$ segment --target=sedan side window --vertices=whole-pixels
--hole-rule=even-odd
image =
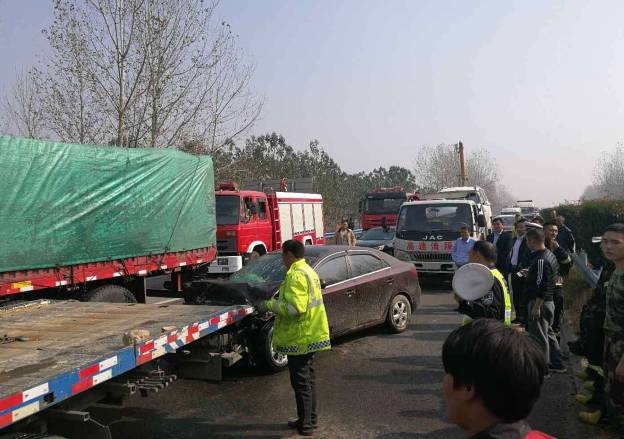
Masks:
[[[361,276],[390,266],[384,261],[371,254],[350,254],[350,258],[352,273],[352,277],[356,277]]]
[[[338,256],[340,257],[333,258],[324,262],[315,270],[320,278],[327,286],[344,281],[348,279],[348,270],[345,256]]]

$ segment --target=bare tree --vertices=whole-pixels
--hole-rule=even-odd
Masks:
[[[42,116],[42,112],[39,97],[31,76],[27,73],[21,72],[16,76],[16,80],[12,89],[9,95],[5,97],[3,104],[6,121],[5,122],[8,133],[30,138],[39,138],[43,135],[44,126]]]
[[[583,192],[580,198],[581,202],[599,199],[604,197],[605,196],[602,192],[600,188],[592,184],[586,187]]]
[[[415,168],[414,173],[416,176],[418,185],[426,192],[435,192],[445,187],[456,186],[459,178],[459,165],[458,156],[455,152],[454,145],[446,144],[440,144],[436,146],[425,146],[421,147],[416,157],[414,165]]]
[[[436,146],[426,146],[421,148],[416,156],[414,173],[416,176],[418,185],[425,191],[435,192],[445,187],[458,186],[460,171],[459,156],[455,149],[455,145],[441,144]],[[497,165],[495,160],[485,148],[466,152],[466,170],[468,185],[475,185],[484,188],[493,206],[494,212],[514,201],[513,197],[504,186],[499,183]]]
[[[612,199],[624,199],[624,144],[618,143],[615,149],[604,153],[594,169],[594,195],[598,195],[605,198]]]
[[[48,63],[37,70],[38,83],[50,114],[49,126],[59,138],[83,142],[107,140],[122,146],[180,147],[184,144],[193,144],[196,152],[209,153],[230,143],[254,123],[263,104],[251,93],[252,68],[245,63],[236,37],[226,23],[214,24],[214,12],[218,5],[217,0],[54,0],[55,21],[46,33],[53,51]]]
[[[419,185],[427,190],[436,191],[446,187],[457,186],[459,182],[460,169],[459,156],[455,149],[455,145],[445,144],[434,146],[425,146],[420,149],[415,160],[415,172]],[[489,189],[495,186],[497,178],[497,167],[495,161],[487,150],[483,149],[466,152],[466,172],[469,185],[477,185]]]
[[[55,19],[51,27],[44,32],[52,49],[53,55],[48,58],[33,69],[32,74],[38,90],[44,111],[46,127],[58,138],[63,141],[81,143],[102,143],[111,138],[110,132],[104,133],[107,119],[105,110],[106,106],[97,90],[97,84],[93,79],[94,72],[89,68],[90,54],[84,34],[86,32],[84,24],[79,15],[75,14],[68,4],[55,0],[54,7]]]
[[[488,191],[488,197],[492,205],[492,211],[494,215],[498,214],[504,207],[509,207],[515,204],[516,197],[502,184],[495,185],[494,191]]]

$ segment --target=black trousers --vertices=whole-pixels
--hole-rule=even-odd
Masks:
[[[556,287],[553,297],[555,308],[554,318],[552,328],[555,333],[559,334],[561,330],[561,325],[563,320],[564,310],[564,300],[563,289],[560,287]]]
[[[509,277],[511,285],[512,293],[512,298],[514,310],[516,314],[516,319],[526,323],[528,310],[527,309],[527,301],[526,295],[524,291],[525,283],[524,277],[520,277],[516,274],[518,270],[515,268],[510,271]]]
[[[302,434],[311,434],[317,423],[316,406],[315,369],[314,371],[313,360],[314,353],[303,355],[288,355],[288,365],[290,376],[291,385],[294,391],[295,395],[297,410],[297,414],[299,425],[299,432]]]

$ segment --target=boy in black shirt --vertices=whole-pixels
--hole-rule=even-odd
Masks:
[[[529,268],[522,271],[526,275],[525,294],[529,301],[528,309],[529,311],[527,327],[528,332],[542,347],[551,372],[564,373],[568,370],[563,363],[560,347],[552,328],[554,317],[555,307],[553,299],[556,286],[556,277],[560,271],[556,258],[545,246],[545,236],[543,231],[539,229],[531,229],[527,234],[527,244],[531,252]]]
[[[525,420],[539,397],[543,380],[547,370],[542,351],[538,345],[522,334],[493,319],[479,319],[458,328],[449,335],[442,348],[442,357],[445,373],[442,384],[447,413],[449,420],[464,430],[466,436],[472,439],[520,439],[555,438],[533,430]]]

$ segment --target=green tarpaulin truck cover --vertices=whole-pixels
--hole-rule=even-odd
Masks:
[[[134,148],[82,145],[0,136],[0,272],[56,267],[169,252],[179,252],[213,246],[215,242],[214,180],[212,162],[209,157],[190,155],[174,149]]]

